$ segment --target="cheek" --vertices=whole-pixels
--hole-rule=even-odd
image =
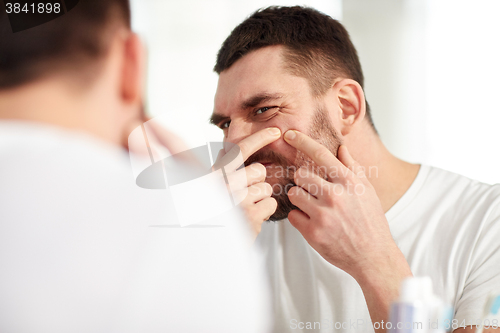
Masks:
[[[288,115],[283,115],[274,119],[273,119],[265,124],[265,127],[276,127],[280,129],[281,133],[281,138],[269,145],[272,149],[277,148],[283,149],[286,147],[292,148],[283,138],[284,134],[289,130],[296,130],[300,132],[309,135],[309,124],[307,119],[296,119],[296,116]]]
[[[275,126],[281,129],[281,137],[277,140],[268,145],[266,148],[276,152],[282,155],[287,158],[290,163],[294,163],[297,156],[297,150],[286,142],[284,139],[284,135],[287,131],[291,129],[296,130],[303,132],[305,131],[300,129],[294,126],[289,127],[281,125],[282,126]],[[307,131],[304,132],[307,134]]]

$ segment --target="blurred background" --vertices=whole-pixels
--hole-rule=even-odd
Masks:
[[[218,49],[233,28],[258,8],[274,5],[305,5],[313,7],[341,21],[349,32],[359,54],[365,77],[365,93],[372,109],[375,125],[383,141],[393,154],[410,162],[428,164],[459,173],[487,183],[500,183],[500,158],[497,151],[500,140],[500,105],[498,101],[500,69],[500,1],[494,0],[312,0],[308,1],[258,0],[132,0],[134,29],[146,40],[149,52],[148,103],[150,114],[159,119],[188,142],[193,147],[203,145],[208,141],[222,141],[222,131],[207,123],[212,110],[218,76],[212,70]]]

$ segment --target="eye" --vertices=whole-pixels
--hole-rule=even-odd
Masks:
[[[257,110],[256,110],[255,114],[262,114],[272,108],[273,107],[265,107],[261,108]]]
[[[231,121],[227,121],[223,123],[220,125],[221,130],[222,129],[226,129],[229,128],[230,122]]]

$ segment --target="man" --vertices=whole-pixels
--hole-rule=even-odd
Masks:
[[[454,306],[455,332],[474,332],[478,321],[482,319],[483,306],[489,293],[500,288],[500,246],[497,239],[500,234],[500,187],[487,185],[432,167],[407,163],[393,156],[385,147],[376,132],[363,91],[363,75],[356,51],[344,27],[337,21],[313,9],[300,7],[271,7],[256,12],[233,30],[220,49],[214,69],[219,75],[212,122],[224,131],[224,140],[235,143],[247,140],[265,127],[278,127],[284,135],[250,157],[246,164],[267,168],[267,182],[273,186],[273,196],[278,202],[277,210],[264,213],[277,223],[264,223],[254,217],[254,224],[263,224],[258,239],[265,249],[274,290],[277,331],[329,331],[336,330],[354,332],[384,331],[390,303],[396,299],[401,281],[408,276],[431,276],[436,294]]]
[[[135,184],[123,146],[131,130],[144,122],[143,104],[144,50],[138,38],[130,29],[130,11],[128,0],[81,0],[72,10],[50,22],[13,34],[3,1],[0,6],[0,331],[5,332],[259,332],[268,332],[269,318],[267,309],[265,277],[255,256],[249,249],[250,240],[245,222],[236,209],[217,216],[218,228],[166,228],[176,215],[170,198],[161,191],[142,190]],[[175,154],[178,141],[159,131],[158,138]],[[216,198],[228,194],[213,188],[212,195]],[[241,151],[244,158],[256,150]],[[199,202],[192,202],[190,208],[200,206]]]

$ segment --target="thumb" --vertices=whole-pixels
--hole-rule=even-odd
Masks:
[[[291,224],[303,235],[305,239],[308,239],[307,234],[308,234],[308,230],[311,225],[309,216],[303,212],[298,209],[293,209],[288,215],[288,219]]]
[[[345,145],[341,145],[338,150],[338,158],[341,163],[342,163],[358,177],[361,178],[366,178],[365,171],[364,173],[364,168],[356,161],[353,158]]]

